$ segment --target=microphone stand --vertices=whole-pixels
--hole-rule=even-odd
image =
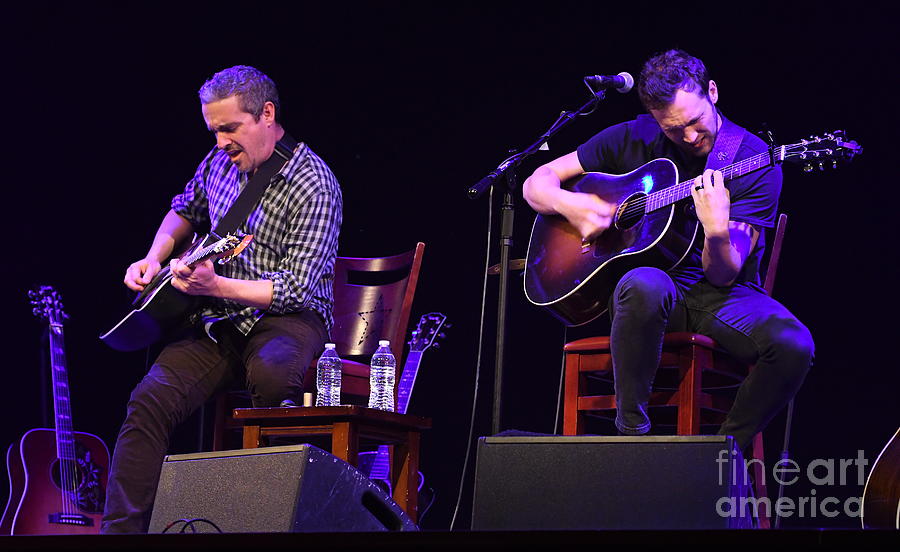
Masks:
[[[555,123],[530,146],[506,159],[493,171],[467,190],[469,199],[478,199],[490,186],[501,186],[503,191],[500,225],[500,263],[496,339],[494,389],[492,416],[492,434],[499,434],[501,425],[502,391],[506,326],[506,318],[509,275],[510,253],[513,242],[514,211],[515,209],[513,192],[518,189],[517,169],[523,161],[543,148],[554,135],[573,121],[575,117],[590,114],[605,97],[605,89],[593,93],[590,100],[575,112],[563,111]]]

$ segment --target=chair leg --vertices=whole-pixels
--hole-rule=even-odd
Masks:
[[[247,449],[260,447],[261,431],[261,426],[257,425],[245,425],[243,429],[243,448]]]
[[[224,450],[225,433],[227,430],[225,426],[226,422],[225,420],[226,416],[227,403],[225,393],[221,393],[215,400],[215,410],[213,428],[212,451],[219,451]]]
[[[578,399],[582,392],[581,377],[579,370],[579,366],[580,354],[566,354],[565,363],[565,371],[563,417],[563,435],[578,435],[583,433],[583,424],[581,415],[578,409]]]
[[[678,393],[678,404],[677,435],[698,435],[700,431],[700,410],[699,401],[701,392],[702,372],[710,367],[712,362],[712,354],[710,350],[694,345],[683,348],[679,355],[679,369],[681,378]]]
[[[353,466],[358,466],[359,440],[359,434],[358,427],[354,424],[350,422],[337,422],[333,424],[332,439],[332,454]]]

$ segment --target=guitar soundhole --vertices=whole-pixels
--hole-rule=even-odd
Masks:
[[[66,493],[71,501],[82,511],[89,513],[102,513],[105,499],[105,494],[100,483],[100,471],[102,467],[92,462],[90,451],[76,441],[76,460],[56,460],[51,467],[51,477],[54,484]]]
[[[615,217],[614,225],[617,230],[626,230],[631,228],[638,224],[643,218],[645,211],[647,194],[641,193],[637,193],[626,198],[618,208]]]

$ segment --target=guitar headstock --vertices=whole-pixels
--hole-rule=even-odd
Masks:
[[[253,240],[253,235],[238,236],[230,234],[214,245],[214,256],[221,256],[218,261],[219,264],[224,264],[230,261],[239,255],[249,244]]]
[[[61,326],[68,315],[65,313],[61,298],[57,291],[51,286],[41,286],[36,289],[28,292],[34,315],[41,319],[48,321],[51,326]]]
[[[850,161],[853,157],[862,153],[863,149],[857,142],[846,138],[844,131],[839,130],[819,136],[812,136],[797,143],[783,146],[777,149],[781,161],[789,161],[803,164],[803,172],[810,172],[817,168],[823,171],[827,165],[836,168],[839,160]]]
[[[419,321],[416,328],[412,333],[412,337],[409,343],[411,352],[422,352],[433,346],[438,349],[439,345],[436,341],[446,336],[441,330],[444,327],[451,327],[446,322],[446,316],[440,313],[434,312],[422,316]]]

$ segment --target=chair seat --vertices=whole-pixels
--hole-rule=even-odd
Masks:
[[[663,352],[660,362],[660,370],[657,375],[655,387],[664,390],[677,389],[681,376],[670,372],[679,372],[684,365],[686,351],[691,351],[692,356],[704,351],[713,357],[711,362],[705,362],[702,367],[703,388],[708,390],[729,389],[739,386],[748,373],[749,366],[733,358],[722,350],[714,340],[707,336],[690,332],[673,332],[665,334],[663,342]],[[564,347],[564,353],[580,356],[578,371],[586,374],[589,378],[612,382],[612,364],[610,354],[610,336],[595,336],[569,342]]]
[[[720,350],[714,340],[704,335],[688,332],[674,332],[665,334],[663,344],[664,347],[669,346],[676,347],[688,345],[695,345],[712,350]],[[564,352],[602,352],[609,351],[610,343],[610,336],[595,336],[577,340],[566,344],[564,348]]]

